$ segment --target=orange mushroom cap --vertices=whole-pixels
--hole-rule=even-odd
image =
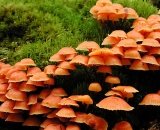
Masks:
[[[81,43],[77,46],[76,50],[81,50],[90,51],[91,52],[93,50],[98,49],[101,47],[98,45],[99,44],[93,41],[85,41]]]
[[[20,89],[14,88],[10,89],[6,94],[6,97],[9,99],[17,101],[27,101],[27,93],[24,92],[19,90]]]
[[[137,48],[137,44],[136,41],[135,41],[132,39],[126,38],[128,39],[124,39],[120,41],[117,45],[118,47],[131,48]]]
[[[30,94],[28,97],[28,104],[26,105],[30,105],[38,103],[37,102],[38,94]]]
[[[40,72],[36,73],[31,77],[30,78],[31,81],[45,81],[49,80],[49,79],[48,75],[44,72]]]
[[[159,65],[156,59],[153,55],[147,55],[147,54],[142,57],[142,62],[145,63],[151,64],[159,66]]]
[[[32,68],[28,68],[27,72],[27,76],[32,76],[36,73],[42,72],[40,68],[38,67],[30,67]]]
[[[160,95],[156,93],[149,93],[151,94],[147,94],[139,104],[140,105],[147,105],[160,106]]]
[[[129,69],[134,70],[139,70],[148,71],[149,69],[147,64],[138,59],[137,59],[133,61]]]
[[[98,92],[100,92],[102,89],[101,85],[97,82],[94,82],[90,83],[90,84],[88,88],[89,91]]]
[[[59,124],[62,123],[58,120],[60,119],[54,118],[53,119],[51,118],[47,119],[49,118],[46,119],[41,123],[40,127],[45,128],[50,124]]]
[[[43,99],[44,99],[48,96],[50,95],[51,91],[52,90],[47,88],[42,90],[41,91],[39,94],[38,98]]]
[[[107,73],[112,74],[112,70],[110,66],[104,65],[98,67],[97,72],[102,73]]]
[[[58,117],[64,117],[69,118],[76,117],[75,113],[73,109],[69,107],[64,107],[60,109],[56,114]]]
[[[6,94],[7,92],[7,90],[8,84],[4,83],[2,83],[4,84],[0,83],[0,94]]]
[[[105,78],[105,82],[113,84],[119,84],[120,82],[120,81],[119,77],[113,76],[108,76]]]
[[[11,74],[9,78],[9,82],[18,82],[27,81],[28,80],[27,75],[25,72],[18,70],[20,71],[16,71]]]
[[[54,75],[56,76],[57,75],[64,75],[65,76],[70,75],[70,71],[69,73],[68,69],[66,69],[58,67],[55,71]]]
[[[111,36],[119,39],[123,39],[127,38],[126,32],[122,30],[115,30],[114,32],[113,30],[109,36]]]
[[[52,74],[53,75],[57,67],[56,65],[48,65],[44,68],[44,72],[47,74]]]
[[[62,106],[74,106],[79,107],[79,105],[76,101],[69,98],[62,98],[60,102],[57,104],[60,104]]]
[[[108,122],[104,119],[100,117],[96,116],[93,114],[90,113],[85,117],[86,119],[85,123],[91,127],[96,130],[107,130],[108,128]]]
[[[133,130],[131,124],[129,122],[122,120],[124,121],[117,122],[112,129],[113,130]]]
[[[131,107],[126,101],[121,98],[113,96],[108,96],[110,97],[105,98],[95,105],[97,106],[97,107],[105,109],[112,110],[112,111],[115,110],[119,110],[130,111],[134,109],[134,107]]]
[[[29,104],[28,106],[28,101],[17,101],[16,100],[15,105],[13,109],[27,110],[31,109],[30,108]]]
[[[64,69],[75,70],[76,68],[74,64],[72,64],[68,61],[63,61],[59,63],[57,67]]]
[[[21,111],[19,110],[13,109],[15,105],[15,101],[8,99],[4,101],[0,106],[0,112],[14,113],[18,113]]]
[[[81,130],[78,124],[73,124],[71,123],[66,126],[66,130]]]
[[[101,57],[105,57],[110,55],[114,55],[113,51],[112,51],[108,48],[99,48],[101,49],[97,49],[89,53],[89,56],[93,56],[96,55]]]
[[[61,54],[65,55],[69,54],[73,54],[77,53],[73,47],[64,47],[60,49],[57,54]]]
[[[104,60],[101,58],[103,57],[97,56],[96,55],[94,56],[89,57],[88,64],[88,66],[95,66],[104,65]]]
[[[37,102],[37,103],[31,106],[29,113],[29,115],[36,115],[43,114],[51,112],[51,109],[47,107],[41,105],[41,102]]]
[[[65,130],[65,127],[61,124],[57,124],[53,123],[55,124],[50,124],[43,130]]]
[[[41,104],[43,106],[50,108],[61,108],[61,105],[59,104],[58,103],[63,99],[59,96],[54,96],[51,94],[44,99],[43,100]],[[53,103],[53,101],[54,101],[54,102]]]
[[[104,7],[102,6],[108,6],[112,5],[112,2],[109,0],[98,0],[96,3],[96,5]]]
[[[124,56],[124,58],[133,59],[141,59],[141,55],[140,54],[136,48],[133,48],[125,50],[123,58]]]
[[[75,112],[76,117],[71,118],[70,121],[71,122],[81,123],[85,123],[86,119],[85,119],[87,115],[87,113],[83,112]]]
[[[21,60],[19,65],[23,65],[32,66],[36,66],[35,62],[30,58],[25,58]]]
[[[82,55],[78,55],[74,57],[70,62],[72,64],[81,64],[87,66],[88,64],[88,60],[89,60],[88,56]]]
[[[51,92],[51,95],[58,96],[67,96],[67,94],[63,88],[61,87],[56,87],[58,88],[53,88]]]
[[[21,83],[19,87],[20,92],[21,91],[28,92],[35,91],[37,89],[35,85],[31,84],[27,84],[27,82],[25,81]]]
[[[120,58],[114,55],[111,55],[104,58],[104,64],[110,66],[122,66],[122,64]]]
[[[59,54],[55,53],[57,54],[52,55],[49,60],[49,61],[54,62],[66,61],[65,60],[65,56],[63,54]]]
[[[139,32],[135,30],[132,30],[127,33],[127,38],[132,39],[137,42],[140,42],[144,40],[144,36]]]
[[[103,38],[103,41],[101,45],[109,45],[113,47],[114,46],[121,40],[117,38],[112,36],[107,36],[107,38],[106,36],[104,40]]]

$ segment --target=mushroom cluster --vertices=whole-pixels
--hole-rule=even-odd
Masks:
[[[133,23],[131,31],[127,32],[123,30],[113,30],[101,43],[102,47],[94,41],[85,41],[79,44],[76,48],[70,47],[63,47],[49,58],[50,64],[44,67],[43,69],[39,68],[31,58],[25,58],[13,65],[6,64],[0,59],[0,118],[6,121],[15,122],[21,122],[23,126],[36,126],[40,128],[40,130],[48,130],[52,129],[61,130],[80,130],[84,124],[85,125],[94,130],[107,130],[110,125],[105,119],[93,113],[90,109],[94,107],[99,110],[104,109],[107,111],[132,111],[135,107],[129,104],[129,99],[134,97],[134,94],[140,91],[130,85],[125,85],[121,84],[121,79],[113,73],[115,67],[120,67],[125,66],[129,72],[131,70],[145,71],[154,70],[160,70],[160,35],[159,37],[160,30],[159,26],[160,16],[156,14],[150,16],[146,19],[138,16],[135,10],[123,6],[119,4],[113,3],[109,0],[97,0],[96,5],[91,8],[90,13],[92,13],[94,18],[96,18],[102,22],[110,20],[114,26],[114,21],[119,21],[119,19],[136,19]],[[149,105],[160,106],[160,95],[157,89],[158,93],[148,93],[138,105]],[[70,82],[76,80],[73,78],[77,73],[85,72],[83,73],[88,83],[84,85],[87,91],[85,93],[81,92],[75,94],[72,92],[75,88],[84,89],[77,85],[82,84],[81,76],[78,83],[77,79],[74,84],[70,83]],[[126,121],[123,120],[118,122],[113,126],[113,130],[127,129],[132,130],[132,126]],[[65,86],[69,83],[73,86]],[[97,95],[96,99],[92,98]],[[102,92],[104,95],[98,94]]]
[[[91,6],[90,13],[91,13],[93,18],[97,19],[100,24],[101,25],[108,29],[109,29],[113,30],[114,28],[114,30],[120,27],[123,28],[121,27],[126,26],[123,24],[127,21],[125,20],[133,20],[138,18],[139,17],[136,11],[132,8],[126,7],[122,7],[124,6],[118,3],[113,3],[109,0],[97,0],[96,4],[92,7]],[[118,26],[119,24],[119,27]]]

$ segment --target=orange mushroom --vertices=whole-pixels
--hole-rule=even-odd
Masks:
[[[120,84],[120,80],[119,77],[115,76],[108,76],[105,78],[105,82],[109,83],[112,88],[113,86],[113,84]]]
[[[31,106],[29,113],[29,115],[34,115],[45,114],[51,112],[51,109],[47,107],[41,105],[41,102],[37,102],[37,103]]]
[[[96,130],[107,130],[108,128],[108,122],[104,119],[93,114],[90,113],[85,117],[86,119],[85,123],[91,127],[92,128]]]
[[[60,109],[56,114],[58,117],[62,117],[71,118],[76,117],[75,113],[73,109],[69,107],[64,107]]]
[[[160,95],[156,93],[149,93],[151,94],[147,94],[139,104],[140,105],[147,105],[160,106]]]
[[[133,130],[133,129],[130,123],[126,121],[122,120],[122,121],[117,122],[112,129],[113,130]]]
[[[51,94],[44,99],[42,101],[41,105],[49,108],[61,108],[61,105],[59,104],[58,103],[63,99],[59,96],[54,96]],[[53,103],[53,101],[54,101],[54,102]]]
[[[98,49],[101,47],[98,45],[99,44],[93,41],[85,41],[81,43],[77,46],[76,50],[83,50],[91,52],[93,50]]]
[[[97,107],[105,109],[114,111],[115,110],[119,110],[130,111],[134,109],[134,107],[131,107],[126,101],[121,98],[113,96],[108,96],[110,97],[107,97],[102,100],[98,103],[96,105]]]
[[[93,82],[89,84],[88,90],[91,91],[96,92],[100,92],[102,89],[101,85],[97,82]]]

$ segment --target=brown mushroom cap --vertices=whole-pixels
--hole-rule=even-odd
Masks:
[[[81,130],[78,124],[73,124],[71,123],[66,126],[66,130]]]
[[[5,121],[16,122],[24,122],[24,121],[23,117],[21,113],[10,113],[5,120]]]
[[[133,130],[131,124],[129,122],[125,121],[119,121],[121,122],[117,122],[112,129],[113,130]]]
[[[22,126],[40,126],[41,122],[37,116],[30,116],[23,122]]]
[[[105,98],[95,105],[97,106],[97,107],[105,109],[112,110],[112,111],[115,110],[119,110],[130,111],[134,109],[134,107],[131,107],[126,101],[121,98],[113,96],[111,96],[106,98]]]

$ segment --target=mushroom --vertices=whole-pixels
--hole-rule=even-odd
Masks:
[[[5,96],[9,99],[16,101],[27,101],[27,93],[19,90],[18,88],[13,88],[11,89],[7,92]]]
[[[52,118],[47,119],[49,118],[46,119],[42,122],[40,126],[41,128],[45,128],[50,124],[60,124],[61,123],[59,119],[55,118],[52,119]]]
[[[119,110],[130,111],[134,109],[134,107],[132,107],[123,99],[118,97],[112,96],[108,96],[110,97],[107,97],[100,101],[100,102],[96,104],[97,107],[105,109],[114,111],[115,110]]]
[[[107,130],[108,128],[108,122],[104,119],[93,114],[90,113],[85,117],[86,121],[84,122],[92,128],[96,130]]]
[[[79,125],[77,124],[69,123],[68,125],[67,123],[66,130],[81,130]]]
[[[41,102],[37,102],[37,103],[32,105],[29,112],[29,115],[36,115],[45,114],[51,112],[51,109],[47,107],[41,105]]]
[[[100,92],[102,89],[101,85],[97,82],[93,82],[89,84],[88,90],[91,91],[96,92]]]
[[[47,125],[47,127],[43,130],[65,130],[65,127],[61,124],[56,124],[55,123],[51,124]]]
[[[113,130],[133,130],[133,129],[130,123],[124,120],[117,122],[112,129]]]
[[[76,50],[83,50],[87,51],[92,52],[92,50],[98,49],[101,47],[98,45],[99,44],[93,41],[85,41],[79,44],[78,45],[76,48]]]
[[[147,105],[160,106],[160,95],[157,93],[149,93],[151,94],[147,94],[139,104],[140,105]]]
[[[23,126],[40,126],[41,122],[37,116],[30,116],[26,119],[25,120],[22,125]]]
[[[24,120],[22,114],[23,113],[10,113],[9,115],[8,113],[7,119],[6,117],[5,121],[16,122],[24,122]]]
[[[13,109],[26,110],[30,110],[30,106],[28,105],[28,101],[17,101],[16,100],[15,105]]]
[[[105,82],[109,83],[111,88],[112,87],[113,87],[114,84],[120,84],[120,81],[119,77],[115,76],[108,76],[105,78]]]
[[[59,104],[58,103],[63,99],[59,96],[55,96],[51,94],[50,95],[43,99],[41,105],[49,108],[61,108],[61,105]]]
[[[71,118],[76,117],[75,113],[73,109],[69,107],[64,107],[60,109],[56,114],[59,118],[60,117]]]
[[[129,69],[133,70],[137,70],[148,71],[149,69],[147,63],[142,62],[142,60],[137,59],[133,61],[129,68]]]

